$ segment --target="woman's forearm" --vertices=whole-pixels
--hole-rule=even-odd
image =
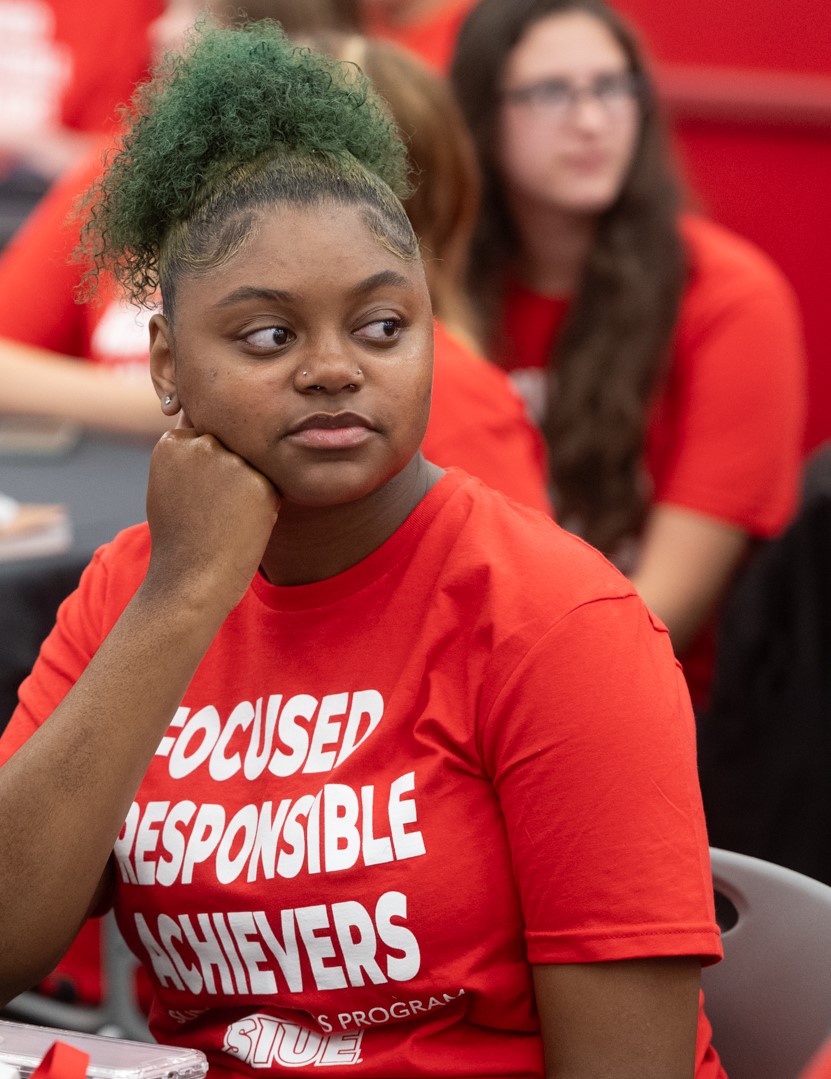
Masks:
[[[206,604],[185,602],[181,596],[148,595],[141,587],[72,690],[51,716],[0,770],[0,927],[0,999],[5,1001],[32,984],[51,968],[70,943],[89,910],[108,863],[109,856],[139,784],[195,670],[219,625]]]
[[[242,599],[259,564],[277,519],[279,499],[270,481],[211,437],[180,429],[162,436],[152,454],[147,502],[152,554],[143,582],[64,700],[0,771],[0,1000],[12,997],[48,971],[70,943],[97,895],[113,846],[149,764],[203,656],[227,616]]]
[[[116,371],[4,338],[0,340],[0,412],[25,413],[65,418],[94,429],[158,437],[170,424],[162,414],[148,374],[146,380],[128,377]]]
[[[717,609],[732,575],[740,563],[750,542],[747,534],[737,527],[699,513],[679,507],[659,505],[649,513],[642,542],[640,560],[630,579],[646,604],[666,624],[677,655],[685,651]]]

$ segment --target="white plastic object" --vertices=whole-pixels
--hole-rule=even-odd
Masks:
[[[100,1036],[55,1028],[37,1026],[0,1020],[0,1064],[16,1069],[19,1079],[28,1079],[55,1042],[59,1041],[75,1047],[88,1054],[90,1060],[87,1070],[87,1079],[202,1079],[207,1074],[208,1066],[206,1056],[197,1050]],[[6,1079],[5,1075],[0,1071],[0,1079]]]

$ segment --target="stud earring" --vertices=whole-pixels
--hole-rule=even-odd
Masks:
[[[171,395],[165,395],[164,400],[163,398],[163,403],[165,406],[169,406],[171,404],[173,399]]]

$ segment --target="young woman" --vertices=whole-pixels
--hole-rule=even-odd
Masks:
[[[696,1019],[700,965],[720,956],[688,700],[667,639],[628,582],[591,548],[458,470],[441,471],[418,452],[429,414],[433,315],[416,238],[393,189],[403,193],[404,153],[394,127],[354,69],[291,47],[275,27],[207,32],[150,87],[92,205],[89,246],[142,299],[161,286],[164,313],[151,318],[151,367],[163,412],[180,423],[157,443],[148,484],[148,525],[129,530],[99,552],[59,616],[2,741],[0,869],[0,986],[9,997],[50,967],[87,915],[114,902],[125,935],[150,972],[155,994],[150,1024],[160,1040],[203,1048],[216,1076],[340,1067],[349,1075],[420,1076],[721,1077],[705,1018]]]
[[[472,262],[471,284],[488,325],[488,353],[511,372],[547,437],[558,519],[614,558],[669,629],[698,703],[705,699],[709,668],[703,630],[752,540],[781,530],[794,506],[800,458],[803,404],[801,335],[794,300],[780,273],[751,245],[700,217],[681,215],[678,187],[663,141],[654,88],[633,33],[603,0],[481,0],[461,29],[453,69],[454,85],[477,145],[485,189]]]

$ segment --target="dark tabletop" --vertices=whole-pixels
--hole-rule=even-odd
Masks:
[[[23,502],[62,503],[68,508],[73,536],[70,549],[64,553],[31,559],[0,562],[0,731],[5,725],[15,707],[17,687],[34,664],[41,642],[51,629],[59,603],[74,589],[82,572],[96,548],[109,540],[122,529],[145,519],[145,494],[152,441],[128,440],[85,434],[77,445],[60,456],[0,456],[0,491]]]

